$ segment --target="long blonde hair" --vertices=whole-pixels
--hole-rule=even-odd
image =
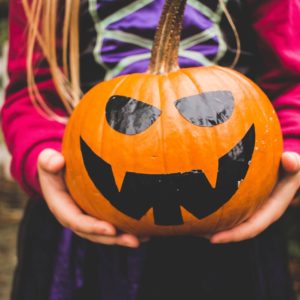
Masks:
[[[49,118],[62,122],[66,122],[66,118],[60,116],[54,113],[52,109],[47,105],[38,89],[35,81],[34,66],[32,65],[33,53],[35,46],[40,47],[49,65],[52,77],[56,90],[68,113],[70,114],[79,101],[81,94],[80,88],[79,67],[79,12],[80,0],[64,0],[64,11],[62,41],[62,58],[57,58],[57,36],[58,12],[58,4],[62,0],[31,0],[30,5],[28,0],[22,0],[23,7],[28,21],[27,65],[27,77],[29,94],[34,104],[41,114]],[[62,62],[62,67],[57,63],[60,59]]]
[[[78,103],[82,94],[80,88],[79,65],[79,16],[80,0],[29,0],[22,0],[23,7],[28,21],[27,65],[27,74],[28,88],[31,100],[41,114],[48,118],[56,120],[65,123],[67,119],[56,114],[46,103],[39,91],[35,81],[34,66],[32,65],[33,53],[36,44],[40,47],[49,65],[54,84],[60,98],[65,107],[68,114],[70,114]],[[62,1],[64,5],[64,9],[62,43],[62,56],[60,59],[62,62],[62,68],[58,63],[57,50],[56,48],[57,42],[58,6]],[[229,22],[235,36],[237,47],[236,55],[231,67],[235,66],[239,58],[241,50],[240,41],[237,30],[223,0],[218,0]]]

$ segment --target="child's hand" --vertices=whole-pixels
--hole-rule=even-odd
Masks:
[[[236,242],[252,238],[256,236],[266,229],[270,225],[280,218],[292,201],[299,197],[296,194],[299,189],[300,183],[300,157],[298,154],[291,152],[286,152],[282,154],[281,162],[284,173],[280,180],[278,182],[266,203],[251,217],[243,223],[229,230],[228,230],[214,234],[209,240],[213,243],[221,243]]]
[[[117,234],[114,226],[107,222],[102,221],[82,213],[69,194],[65,185],[62,173],[65,163],[63,155],[55,150],[50,149],[46,149],[40,153],[38,160],[38,169],[39,179],[43,194],[50,210],[62,225],[70,229],[79,236],[93,242],[112,245],[115,244],[134,248],[139,246],[140,242],[137,237],[130,234]]]

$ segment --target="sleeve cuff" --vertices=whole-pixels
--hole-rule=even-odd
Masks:
[[[300,140],[296,138],[287,138],[289,139],[284,139],[284,151],[293,152],[295,152],[299,154],[300,156]]]

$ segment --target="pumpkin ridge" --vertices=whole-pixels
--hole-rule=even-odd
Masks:
[[[189,72],[188,74],[184,69],[179,69],[181,70],[176,73],[181,74],[183,75],[188,79],[198,92],[199,93],[203,92],[202,91],[200,83],[199,85],[198,83],[196,79],[195,79],[191,76],[189,76]],[[194,156],[189,156],[189,163],[191,167],[191,170],[194,163],[194,159],[193,161]],[[188,145],[184,143],[185,147],[186,149]],[[188,153],[188,151],[185,152]],[[186,119],[185,121],[187,122]]]
[[[144,88],[147,84],[145,83],[148,83],[148,76],[146,75],[145,77],[145,74],[142,78],[142,82],[140,86],[141,86],[140,91],[143,91],[143,93],[145,89]],[[135,141],[132,141],[132,145],[131,143],[133,149],[133,153],[136,153],[134,154],[139,155],[138,151],[135,150],[139,150],[134,148],[136,148],[134,142]],[[134,160],[133,168],[136,169],[137,161],[138,160]],[[158,108],[161,110],[161,107]],[[161,119],[161,116],[158,118]],[[138,99],[141,100],[143,99]]]
[[[164,143],[165,139],[164,140],[165,135],[163,122],[163,118],[160,118],[159,122],[161,130],[160,129],[162,139],[161,140],[161,146],[162,152],[164,173],[165,172],[166,174],[168,169],[167,164],[167,155]],[[163,77],[160,75],[158,75],[158,87],[161,92],[162,90],[162,83]],[[161,93],[159,93],[160,97],[159,100],[162,113],[163,115],[165,107],[161,104],[163,103]]]

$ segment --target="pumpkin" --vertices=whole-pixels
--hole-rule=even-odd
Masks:
[[[279,123],[270,101],[260,88],[249,79],[234,70],[217,66],[180,69],[177,63],[178,46],[185,0],[167,1],[165,6],[155,39],[149,73],[124,75],[98,84],[85,94],[73,113],[66,129],[63,144],[63,153],[66,160],[65,179],[72,197],[85,212],[97,218],[108,221],[120,229],[140,236],[193,234],[204,235],[229,228],[246,220],[264,203],[276,183],[282,148],[282,139]]]

